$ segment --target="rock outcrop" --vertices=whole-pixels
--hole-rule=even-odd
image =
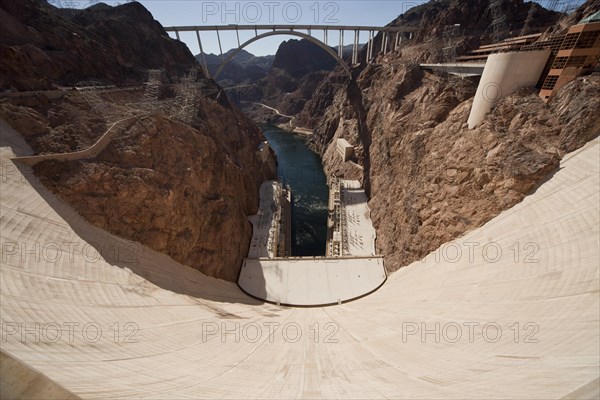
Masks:
[[[323,157],[326,173],[361,180],[371,199],[369,203],[378,236],[377,248],[386,258],[386,269],[392,271],[419,259],[440,246],[483,224],[520,201],[555,170],[563,155],[578,148],[600,134],[600,74],[582,76],[565,86],[549,104],[542,103],[534,89],[524,89],[502,100],[478,127],[468,130],[466,123],[478,80],[424,73],[417,63],[427,57],[428,46],[435,46],[435,40],[427,43],[418,40],[390,54],[379,56],[377,63],[363,66],[356,71],[357,79],[343,83],[324,83],[316,92],[324,95],[313,98],[309,104],[329,104],[316,126],[310,145]],[[337,138],[344,138],[355,146],[355,159],[343,163],[336,150]]]
[[[195,105],[198,120],[190,125],[160,112],[142,116],[128,127],[123,127],[103,151],[95,158],[76,161],[45,161],[35,166],[35,171],[45,185],[74,207],[90,223],[124,238],[140,242],[210,276],[235,281],[243,258],[247,253],[252,231],[246,216],[255,214],[258,206],[258,189],[262,182],[275,176],[275,162],[272,152],[263,160],[258,153],[259,144],[264,138],[258,128],[238,110],[210,99],[200,98]],[[81,93],[72,93],[59,100],[46,103],[30,97],[27,106],[16,100],[0,104],[0,115],[25,136],[36,153],[69,152],[85,148],[96,140],[107,126],[93,114],[95,110],[82,106]],[[120,101],[113,99],[112,107],[125,107],[131,100],[130,95]]]
[[[315,44],[305,39],[300,40],[290,39],[290,40],[282,42],[278,49],[272,64],[272,68],[282,70],[287,75],[297,81],[308,74],[314,72],[326,70],[331,70],[336,66],[336,61],[323,50]]]
[[[426,42],[436,38],[443,38],[445,27],[459,24],[458,36],[470,36],[478,38],[485,42],[492,40],[493,28],[493,13],[490,8],[490,0],[435,0],[412,8],[392,21],[389,25],[396,26],[416,27],[415,40],[419,42]],[[533,3],[520,0],[505,0],[500,3],[498,12],[504,20],[503,28],[508,36],[519,36]],[[555,23],[561,15],[557,12],[545,9],[538,4],[534,4],[531,19],[528,23],[529,30],[534,31],[538,28],[543,30]]]
[[[167,77],[180,75],[195,64],[194,58],[184,43],[171,39],[162,27],[140,3],[135,2],[113,7],[100,3],[82,10],[57,8],[42,0],[24,0],[20,1],[2,0],[0,6],[0,91],[9,90],[15,91],[48,89],[57,85],[70,86],[83,82],[110,85],[139,84],[147,80],[147,69],[165,69]]]
[[[33,168],[44,184],[70,204],[90,223],[126,239],[140,242],[210,276],[235,281],[243,259],[247,254],[253,228],[246,217],[257,212],[259,187],[263,180],[274,179],[276,167],[273,153],[259,150],[264,137],[258,127],[229,102],[222,88],[202,76],[199,68],[185,77],[178,73],[194,64],[194,57],[183,44],[167,38],[162,28],[138,2],[112,8],[100,3],[83,11],[57,9],[40,1],[26,0],[22,3],[2,2],[2,10],[10,26],[1,25],[12,34],[1,37],[0,51],[18,55],[0,62],[3,86],[22,91],[18,93],[6,93],[0,100],[0,116],[21,133],[36,154],[67,153],[90,148],[115,121],[134,116],[132,120],[111,133],[112,139],[97,155],[78,161],[43,161]],[[86,79],[116,84],[147,77],[138,76],[136,68],[142,64],[151,67],[165,67],[163,83],[150,90],[142,87],[83,90],[58,90],[23,92]],[[27,49],[38,53],[45,63],[31,62],[23,55]],[[110,48],[94,46],[97,41],[110,44]]]
[[[239,85],[243,83],[250,83],[258,81],[266,76],[272,65],[274,57],[273,55],[261,56],[256,56],[242,49],[223,67],[217,79],[218,83],[225,87]],[[201,54],[195,56],[196,60],[201,64],[205,61],[211,77],[214,77],[224,60],[226,60],[234,53],[235,49],[231,49],[221,56],[214,54],[204,54],[204,58]]]
[[[305,39],[298,40],[292,39],[281,43],[275,55],[270,69],[264,78],[245,85],[238,85],[227,90],[229,96],[250,116],[256,121],[268,123],[275,123],[288,122],[289,118],[282,118],[270,110],[263,107],[256,107],[253,102],[261,102],[277,109],[283,114],[292,115],[299,114],[313,95],[316,88],[328,76],[328,72],[333,70],[337,64],[336,60],[315,44]]]

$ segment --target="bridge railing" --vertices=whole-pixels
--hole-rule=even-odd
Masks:
[[[164,29],[168,32],[181,32],[208,31],[249,30],[334,30],[344,30],[348,31],[352,30],[366,31],[370,30],[375,31],[398,32],[415,32],[419,28],[413,27],[400,27],[386,26],[382,27],[376,26],[362,26],[328,25],[302,25],[298,24],[278,25],[246,25],[230,24],[228,25],[213,25],[191,26],[179,26],[165,27]]]

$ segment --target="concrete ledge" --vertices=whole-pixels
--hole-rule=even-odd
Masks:
[[[243,291],[256,298],[277,304],[295,306],[318,306],[338,304],[361,297],[378,289],[387,280],[382,257],[374,256],[370,257],[358,257],[330,258],[322,257],[306,258],[308,257],[269,259],[245,259],[238,280],[238,284]]]

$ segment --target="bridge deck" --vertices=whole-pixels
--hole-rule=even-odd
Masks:
[[[232,24],[228,25],[213,25],[191,26],[172,26],[163,28],[168,32],[184,32],[207,31],[252,30],[250,31],[259,30],[319,30],[372,31],[401,32],[414,32],[418,30],[418,27],[396,27],[386,26],[382,27],[378,26],[324,25],[296,25],[292,24],[284,25],[243,25]]]
[[[485,62],[483,63],[455,63],[433,64],[420,64],[421,69],[428,69],[428,70],[445,72],[451,74],[464,77],[469,76],[481,76],[485,67]]]

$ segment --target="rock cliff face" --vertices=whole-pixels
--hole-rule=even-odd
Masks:
[[[336,63],[336,61],[324,51],[316,45],[304,39],[301,40],[291,39],[281,43],[275,56],[272,67],[283,71],[293,79],[298,80],[310,73],[325,70],[332,70]]]
[[[584,18],[593,14],[600,10],[600,0],[587,0],[582,4],[570,14],[563,16],[556,25],[551,27],[545,33],[544,38],[550,34],[565,34],[568,30],[570,26],[579,22]]]
[[[221,71],[217,79],[218,83],[225,87],[248,83],[255,82],[265,77],[270,69],[274,59],[274,55],[260,56],[255,56],[243,49],[235,55],[230,62],[225,65]],[[201,54],[195,56],[196,60],[200,63],[206,62],[211,77],[214,77],[224,59],[227,60],[236,49],[231,49],[222,56],[215,54],[205,54],[203,58]]]
[[[391,22],[391,26],[408,26],[418,28],[414,38],[421,43],[437,38],[443,38],[445,27],[449,25],[460,24],[459,36],[470,36],[479,38],[486,42],[491,40],[493,15],[490,9],[490,0],[436,0],[412,8]],[[531,7],[533,3],[520,0],[505,0],[500,3],[499,13],[504,17],[504,28],[508,36],[518,36],[526,20]],[[535,3],[532,19],[528,24],[529,29],[534,31],[538,28],[545,29],[555,23],[561,17],[559,13],[544,8]]]
[[[259,187],[264,180],[275,178],[274,154],[259,152],[259,143],[265,140],[259,128],[229,102],[222,89],[212,81],[204,79],[198,70],[195,80],[177,75],[180,69],[188,70],[194,59],[188,49],[162,35],[163,30],[143,7],[136,3],[113,8],[99,4],[86,11],[57,10],[41,2],[25,1],[21,7],[14,3],[2,2],[3,10],[9,10],[12,36],[2,36],[3,50],[19,54],[31,43],[47,55],[46,64],[29,63],[20,56],[1,62],[3,84],[14,89],[40,88],[81,79],[118,83],[128,79],[131,65],[135,66],[142,61],[150,67],[164,66],[166,79],[149,98],[142,88],[73,91],[61,90],[6,94],[0,98],[0,116],[24,136],[36,154],[71,152],[88,148],[99,139],[111,124],[128,116],[138,116],[127,126],[120,127],[106,148],[93,158],[77,161],[45,161],[35,166],[35,171],[45,185],[69,203],[89,222],[124,238],[140,242],[210,276],[235,281],[243,259],[247,254],[253,228],[246,217],[257,212]],[[111,51],[91,51],[95,34],[112,43]],[[67,41],[64,24],[68,20],[68,32],[77,32]]]
[[[243,257],[247,255],[252,229],[246,217],[257,212],[258,192],[261,182],[275,176],[275,161],[272,153],[263,161],[258,154],[259,142],[265,139],[259,129],[238,110],[203,97],[194,105],[199,119],[190,126],[164,113],[142,116],[129,127],[121,129],[107,147],[96,158],[78,161],[45,161],[35,166],[35,172],[47,186],[70,204],[91,223],[124,238],[140,242],[210,276],[236,281]],[[43,95],[25,100],[21,98],[0,103],[0,116],[22,133],[37,153],[69,152],[89,147],[107,127],[81,99],[82,94],[72,92],[59,100],[46,102]],[[130,94],[122,99],[112,99],[112,108],[122,107],[123,116],[132,99]]]
[[[404,39],[396,58],[405,62],[422,63],[436,63],[449,61],[442,48],[452,45],[455,49],[455,56],[463,55],[481,45],[493,42],[492,16],[489,6],[489,0],[466,1],[462,0],[435,0],[411,8],[388,24],[390,26],[412,28],[416,29],[413,39],[408,42]],[[314,95],[305,101],[302,110],[296,114],[298,124],[312,129],[332,102],[334,93],[343,89],[341,84],[345,81],[344,77],[334,72],[322,80],[320,85],[314,89]],[[504,35],[517,36],[521,33],[532,4],[517,0],[508,0],[501,3],[500,13],[505,20]],[[531,21],[524,33],[528,34],[543,31],[557,22],[562,15],[534,4]],[[363,47],[359,53],[360,65],[353,71],[357,77],[366,65],[367,48]],[[384,56],[380,51],[382,44],[382,33],[375,35],[373,47],[375,58]],[[449,38],[445,33],[445,27],[458,25]],[[589,4],[599,0],[588,0]],[[294,109],[290,113],[297,113]]]
[[[543,103],[533,89],[523,90],[502,100],[478,127],[468,130],[466,123],[477,85],[477,80],[426,74],[417,66],[429,44],[416,41],[357,71],[355,80],[343,83],[326,82],[316,91],[324,96],[312,98],[311,103],[329,105],[316,126],[310,145],[323,157],[326,172],[361,180],[369,194],[373,220],[378,233],[377,248],[386,258],[386,267],[390,272],[421,258],[441,245],[483,224],[501,212],[519,202],[556,168],[562,155],[577,148],[600,134],[600,74],[581,77],[565,86],[549,104]],[[355,159],[344,163],[336,152],[337,138],[344,138],[355,146]]]
[[[83,81],[92,81],[104,84],[138,84],[147,80],[147,69],[164,68],[168,77],[180,75],[195,64],[194,57],[183,43],[170,39],[162,27],[142,5],[136,2],[113,7],[100,3],[83,10],[59,9],[42,0],[1,0],[0,8],[0,90],[11,90],[15,91],[48,89],[56,85],[73,85]]]
[[[254,102],[260,102],[278,109],[282,114],[295,115],[302,111],[306,103],[313,95],[316,88],[336,66],[336,61],[317,45],[304,39],[300,40],[293,39],[282,42],[277,51],[271,67],[265,77],[250,84],[234,87],[227,91],[232,100],[239,104],[247,115],[251,116],[254,120],[267,123],[288,122],[289,118],[282,118],[272,111],[252,104]]]

